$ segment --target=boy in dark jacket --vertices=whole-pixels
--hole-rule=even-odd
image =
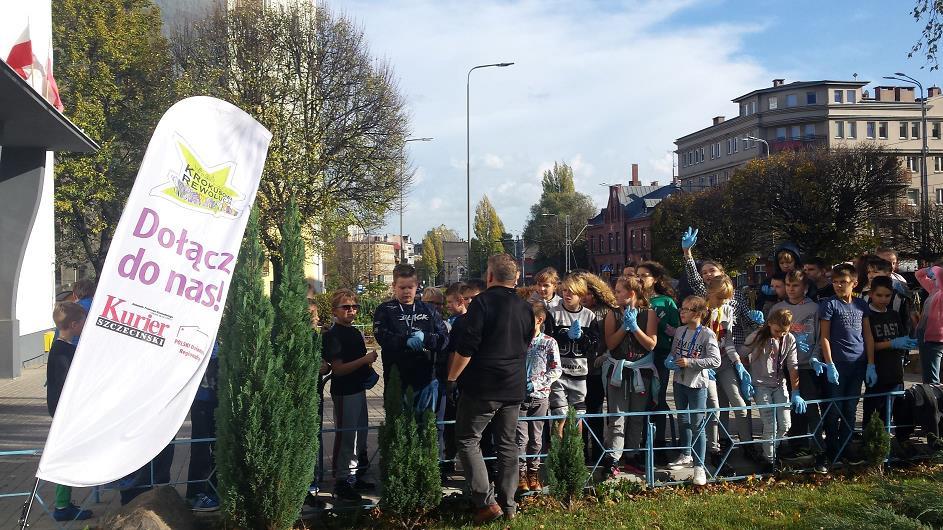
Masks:
[[[76,350],[74,343],[80,336],[85,323],[86,311],[75,302],[63,302],[56,305],[53,312],[53,319],[58,331],[58,336],[50,348],[47,369],[47,405],[49,414],[54,417],[67,375]],[[71,502],[71,486],[56,485],[55,506],[53,517],[56,521],[86,520],[92,517],[91,510],[82,510]]]
[[[393,285],[394,299],[380,305],[374,313],[374,336],[381,347],[384,383],[388,383],[391,371],[394,366],[398,368],[403,388],[412,387],[415,393],[414,406],[417,412],[428,410],[435,411],[438,394],[438,382],[435,376],[436,358],[444,353],[449,333],[437,309],[415,299],[418,279],[415,267],[408,264],[398,264],[393,271]]]

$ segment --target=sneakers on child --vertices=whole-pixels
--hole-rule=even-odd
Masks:
[[[335,488],[334,495],[337,498],[350,501],[362,501],[362,496],[354,489],[353,485],[345,481],[337,483]]]
[[[195,512],[211,512],[219,510],[220,506],[218,501],[212,497],[199,493],[192,502],[191,510]]]
[[[686,455],[682,454],[677,458],[668,464],[668,469],[675,470],[689,467],[694,463],[692,455]]]
[[[693,476],[693,484],[697,486],[701,486],[705,485],[707,481],[706,472],[705,468],[702,466],[695,466]]]
[[[83,510],[71,503],[69,506],[62,508],[56,508],[53,513],[54,520],[58,522],[62,522],[80,520],[86,520],[92,518],[92,512],[89,510]]]

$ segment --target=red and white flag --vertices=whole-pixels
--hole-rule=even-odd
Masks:
[[[23,32],[11,49],[6,61],[8,65],[12,68],[25,80],[29,78],[35,61],[30,37],[29,26],[28,24]]]

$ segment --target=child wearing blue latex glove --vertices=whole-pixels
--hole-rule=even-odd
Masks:
[[[407,341],[407,347],[415,351],[421,351],[423,348],[423,343],[425,335],[421,330],[414,330],[411,334]]]
[[[779,309],[771,313],[763,327],[749,336],[746,343],[749,348],[750,370],[755,391],[755,397],[757,405],[784,405],[790,402],[798,414],[806,413],[806,405],[800,394],[796,339],[789,331],[793,321],[791,312],[787,309]],[[776,448],[778,444],[774,439],[782,438],[790,427],[791,419],[789,406],[763,407],[759,412],[764,425],[763,436],[768,441],[763,443],[763,455],[766,462],[765,472],[773,472],[776,467]],[[787,399],[785,378],[788,374],[793,391],[791,398]]]
[[[820,302],[819,306],[821,356],[826,365],[825,369],[827,378],[830,384],[826,385],[826,398],[851,398],[835,402],[825,420],[828,458],[834,461],[845,442],[854,431],[857,408],[869,362],[873,362],[874,344],[869,316],[870,310],[867,302],[854,296],[854,290],[857,284],[857,271],[852,264],[842,263],[832,268],[832,284],[836,295]]]
[[[909,350],[916,348],[917,341],[909,337],[909,319],[898,311],[891,309],[890,305],[894,295],[893,280],[886,276],[877,276],[871,279],[871,289],[869,293],[869,321],[874,340],[874,353],[867,366],[866,379],[869,394],[880,394],[903,389],[903,361]],[[868,421],[876,410],[884,423],[887,417],[887,396],[877,396],[864,399],[864,420]]]
[[[700,325],[707,313],[707,303],[702,297],[690,296],[683,301],[681,309],[681,321],[683,325],[676,330],[672,350],[665,364],[669,368],[676,367],[674,374],[674,394],[677,410],[693,409],[706,409],[709,380],[708,369],[717,369],[720,365],[720,352],[715,334],[708,327]],[[693,447],[696,457],[692,457],[690,451],[685,451],[674,461],[669,464],[669,469],[680,469],[694,465],[693,481],[696,486],[706,484],[706,471],[704,467],[707,440],[703,435],[694,438],[693,434],[699,431],[704,420],[705,413],[680,414],[681,432],[681,445],[685,447]]]
[[[790,331],[796,339],[799,383],[798,389],[803,397],[808,400],[817,400],[825,398],[825,386],[829,383],[824,374],[826,365],[820,361],[818,304],[808,296],[810,281],[803,271],[795,270],[785,275],[785,299],[771,308],[772,313],[781,309],[788,309],[792,314],[792,321]],[[824,447],[824,432],[817,428],[821,420],[821,410],[818,404],[808,404],[804,413],[796,413],[792,415],[792,426],[789,433],[791,437],[812,434],[818,438],[798,439],[791,442],[791,449],[799,456],[806,454],[815,454],[815,470],[820,473],[826,472],[825,457],[819,448]]]
[[[551,415],[565,415],[569,406],[573,406],[579,414],[586,413],[587,379],[590,369],[589,365],[590,359],[595,357],[602,336],[595,313],[590,309],[582,305],[581,298],[590,294],[590,289],[585,279],[576,274],[569,274],[559,283],[561,299],[560,303],[548,309],[548,319],[545,328],[558,343],[561,361],[562,375],[552,384],[549,402]],[[563,422],[557,422],[557,433],[562,436]]]

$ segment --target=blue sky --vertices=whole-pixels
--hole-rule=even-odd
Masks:
[[[472,77],[471,120],[472,205],[486,192],[511,233],[520,234],[531,205],[538,200],[540,174],[558,160],[574,166],[577,187],[602,207],[607,193],[602,183],[627,182],[631,163],[638,163],[643,182],[671,180],[673,139],[709,125],[713,115],[736,116],[732,98],[769,85],[772,80],[852,79],[880,82],[880,76],[900,70],[922,79],[926,86],[943,82],[940,73],[920,69],[922,58],[906,58],[921,29],[911,16],[911,0],[798,0],[790,2],[759,0],[520,1],[506,0],[337,0],[328,4],[362,24],[373,55],[391,61],[410,109],[413,136],[434,136],[435,141],[408,145],[418,181],[407,197],[403,231],[418,239],[431,227],[443,223],[465,235],[465,74],[472,65],[514,60],[514,67],[477,70]],[[384,231],[398,232],[398,214],[393,213]]]

